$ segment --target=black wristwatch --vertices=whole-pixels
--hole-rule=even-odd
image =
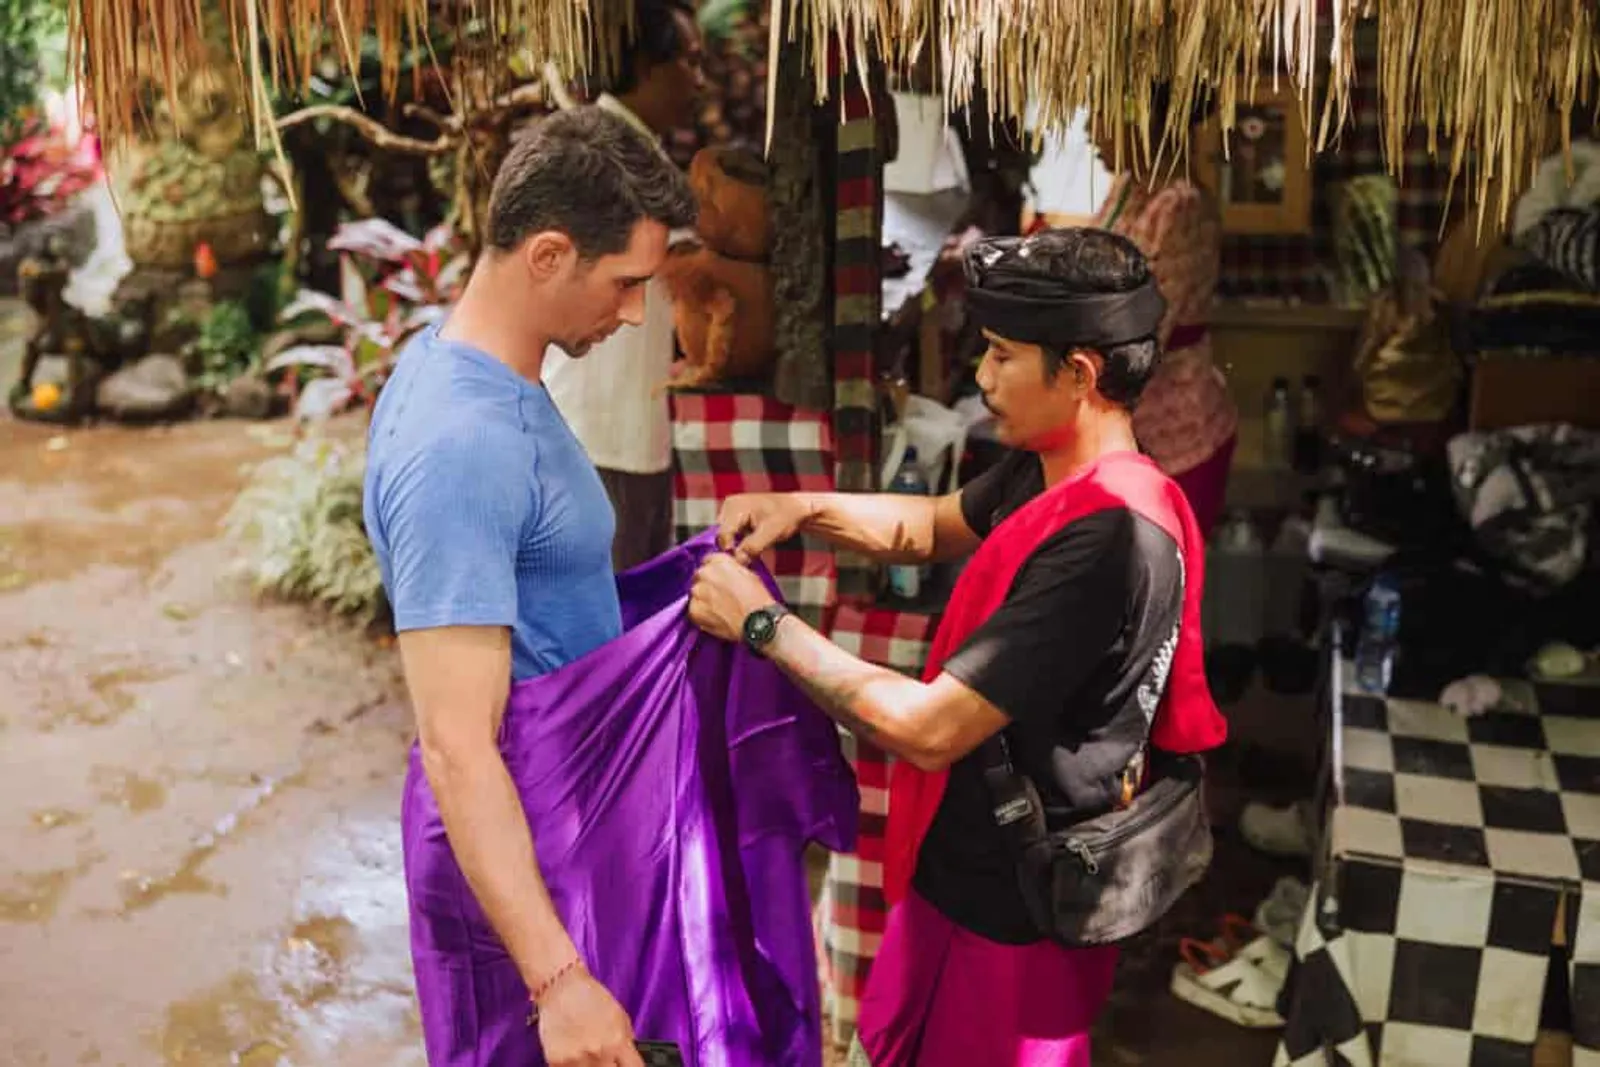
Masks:
[[[766,648],[776,637],[778,624],[782,618],[790,614],[789,609],[778,602],[751,612],[743,623],[743,639],[746,646],[753,652],[759,655],[764,654]]]

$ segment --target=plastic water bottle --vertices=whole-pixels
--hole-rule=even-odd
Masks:
[[[926,496],[929,492],[929,484],[918,463],[915,448],[907,446],[901,463],[888,488],[888,492]],[[892,596],[900,600],[913,601],[920,595],[923,575],[921,566],[916,564],[893,564],[888,569],[888,584]]]
[[[1263,424],[1263,441],[1262,460],[1265,467],[1276,470],[1287,469],[1291,464],[1295,431],[1295,422],[1288,378],[1279,376],[1273,379],[1265,404]]]
[[[1358,685],[1365,691],[1380,695],[1387,693],[1392,680],[1394,662],[1398,655],[1401,597],[1399,590],[1386,576],[1379,575],[1370,585],[1364,601],[1363,624],[1356,651],[1356,674]]]
[[[1311,475],[1317,473],[1321,468],[1323,460],[1323,449],[1321,435],[1322,418],[1320,392],[1320,379],[1315,375],[1305,375],[1303,379],[1298,399],[1299,407],[1294,432],[1293,466],[1300,474]]]
[[[1266,633],[1266,612],[1269,590],[1264,549],[1260,536],[1246,511],[1236,510],[1229,514],[1216,532],[1207,553],[1206,572],[1202,606],[1202,631],[1211,647],[1236,646],[1253,649]]]

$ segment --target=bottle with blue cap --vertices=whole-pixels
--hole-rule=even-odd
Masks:
[[[1394,666],[1399,651],[1401,592],[1390,575],[1380,574],[1369,585],[1363,604],[1363,622],[1356,650],[1355,665],[1357,683],[1362,690],[1377,695],[1386,695],[1392,682]]]
[[[918,462],[917,452],[913,446],[907,446],[900,465],[888,488],[888,492],[926,496],[930,491],[929,483]],[[895,564],[888,567],[888,582],[891,595],[898,600],[915,601],[921,593],[923,568],[920,564]]]

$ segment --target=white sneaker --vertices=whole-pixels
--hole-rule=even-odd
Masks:
[[[1251,802],[1245,805],[1239,820],[1240,833],[1249,845],[1266,854],[1283,857],[1303,857],[1311,855],[1312,837],[1302,804],[1293,804],[1279,809],[1259,802]]]

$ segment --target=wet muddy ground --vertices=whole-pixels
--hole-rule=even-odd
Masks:
[[[0,418],[0,1063],[8,1067],[171,1067],[419,1067],[424,1062],[411,994],[397,820],[399,788],[410,729],[390,650],[360,631],[295,607],[260,604],[228,572],[232,554],[217,525],[252,465],[286,447],[273,433],[232,421],[140,429],[105,427],[64,432]],[[1263,1066],[1271,1059],[1271,1038],[1243,1033],[1177,1002],[1164,992],[1174,939],[1224,908],[1254,901],[1278,872],[1223,842],[1229,875],[1190,901],[1164,934],[1129,952],[1122,987],[1096,1062]],[[10,375],[0,337],[0,379]]]
[[[0,870],[0,1060],[9,1065],[420,1065],[410,993],[395,811],[407,726],[388,652],[360,633],[289,607],[259,606],[225,573],[232,556],[215,529],[249,465],[276,451],[239,423],[218,423],[152,430],[97,429],[67,433],[0,421]]]

